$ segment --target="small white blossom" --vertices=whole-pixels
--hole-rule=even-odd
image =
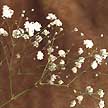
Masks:
[[[8,32],[3,28],[0,28],[0,35],[7,36],[8,36]]]
[[[44,54],[40,51],[38,51],[37,55],[37,59],[40,60],[42,60],[44,56]]]
[[[50,23],[51,25],[55,25],[59,27],[62,26],[62,22],[58,19],[57,19]]]
[[[99,103],[99,108],[104,108],[105,106],[105,102],[101,99]]]
[[[75,61],[75,65],[77,68],[81,68],[82,67],[82,63],[76,62]]]
[[[87,91],[89,95],[93,94],[93,88],[91,86],[87,86],[86,88],[86,92]]]
[[[103,90],[101,89],[98,90],[98,96],[99,94],[100,98],[103,98],[104,94],[105,94]]]
[[[46,36],[50,34],[50,32],[49,31],[45,29],[42,33]]]
[[[65,63],[65,62],[62,58],[60,61],[60,65],[64,65]]]
[[[39,43],[36,41],[35,41],[32,43],[34,47],[38,48],[39,47]]]
[[[64,83],[63,80],[59,80],[58,83],[61,85]]]
[[[77,99],[79,104],[81,104],[81,102],[82,102],[84,97],[82,96],[84,95],[80,95],[75,98]]]
[[[50,63],[48,69],[51,71],[55,71],[57,69],[57,65],[54,63]]]
[[[100,54],[95,54],[95,59],[98,63],[99,65],[102,61],[102,56],[98,55]]]
[[[79,57],[78,60],[79,63],[84,63],[85,59],[84,57]]]
[[[71,69],[73,73],[77,73],[77,67],[74,67]]]
[[[54,48],[50,46],[47,48],[48,54],[50,54],[54,52]]]
[[[92,40],[84,40],[84,43],[83,43],[86,47],[87,48],[92,48],[93,46],[94,45]]]
[[[78,53],[80,55],[84,52],[82,48],[79,48]]]
[[[21,56],[18,52],[16,55],[17,60],[18,59],[22,58],[21,57]]]
[[[58,53],[60,57],[65,57],[66,56],[66,52],[63,50],[59,50]]]
[[[15,12],[11,9],[9,9],[11,8],[6,5],[4,5],[3,8],[2,17],[5,18],[11,18],[14,13]]]
[[[45,18],[49,20],[54,20],[58,18],[54,15],[56,14],[50,13],[47,14],[49,15]]]
[[[70,106],[72,108],[73,106],[74,108],[76,104],[76,100],[72,100],[74,101],[71,101]]]
[[[98,67],[98,63],[95,61],[97,60],[93,61],[91,64],[91,68],[93,69],[96,69]]]
[[[57,57],[51,54],[49,57],[49,59],[52,63],[53,62],[57,59]]]
[[[20,28],[19,29],[13,30],[12,35],[13,38],[19,38],[23,36],[24,34],[24,30]]]
[[[24,26],[26,30],[29,34],[31,36],[35,35],[34,34],[34,31],[40,31],[41,27],[42,27],[40,23],[36,22],[32,22],[26,21],[24,24]]]
[[[74,30],[76,33],[78,30],[78,28],[75,27]]]
[[[100,53],[103,59],[106,59],[108,56],[108,51],[107,53],[106,49],[102,49],[101,48]]]

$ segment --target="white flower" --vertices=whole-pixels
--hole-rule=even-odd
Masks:
[[[18,52],[16,55],[17,60],[18,59],[22,58],[21,57],[21,56]]]
[[[50,53],[54,52],[54,48],[50,46],[47,48],[48,54],[52,54]]]
[[[99,94],[100,98],[103,98],[104,94],[105,94],[103,90],[101,89],[98,90],[98,96]]]
[[[7,36],[8,36],[8,32],[5,30],[3,29],[5,28],[0,28],[0,35]]]
[[[13,38],[19,38],[23,36],[24,34],[24,30],[20,28],[19,29],[13,30],[12,34]]]
[[[86,45],[86,48],[92,48],[93,46],[94,45],[92,40],[84,40],[84,43],[82,44]]]
[[[62,80],[59,80],[58,82],[61,86],[64,82]]]
[[[84,63],[85,59],[84,57],[79,57],[78,60],[79,63]]]
[[[66,52],[63,50],[59,50],[58,53],[60,57],[65,57],[66,56]]]
[[[54,20],[58,18],[54,15],[56,14],[50,13],[47,14],[49,15],[45,18],[49,20]]]
[[[34,34],[34,31],[40,31],[41,26],[42,27],[40,23],[36,22],[35,23],[33,22],[26,21],[24,24],[24,26],[26,30],[29,34],[31,36],[35,35]]]
[[[55,25],[59,27],[62,26],[62,22],[58,19],[57,19],[50,23],[51,25]]]
[[[49,57],[49,59],[52,63],[53,62],[57,59],[57,57],[51,54]]]
[[[75,66],[78,68],[81,68],[82,64],[83,63],[77,62],[75,62]]]
[[[104,108],[105,106],[105,104],[103,100],[101,99],[99,103],[99,108]]]
[[[77,67],[74,67],[71,69],[73,73],[77,73]]]
[[[103,59],[106,59],[108,56],[108,51],[107,53],[106,49],[102,49],[101,48],[100,53]]]
[[[65,63],[65,62],[62,58],[60,61],[60,65],[64,65]]]
[[[4,5],[3,8],[2,17],[5,18],[11,18],[14,13],[15,12],[11,9],[9,9],[11,8],[6,5]]]
[[[91,68],[93,69],[96,69],[98,67],[98,63],[95,61],[97,60],[93,61],[91,64]]]
[[[80,55],[84,52],[82,48],[79,48],[78,53]]]
[[[41,26],[42,27],[40,23],[36,22],[34,24],[34,30],[36,31],[40,31]]]
[[[87,91],[89,95],[93,94],[93,88],[91,86],[87,86],[86,88],[86,92]]]
[[[51,81],[55,81],[57,77],[54,73],[51,77]]]
[[[44,54],[40,51],[38,51],[37,55],[37,59],[40,60],[42,60],[44,56]]]
[[[99,65],[102,61],[102,56],[98,55],[100,54],[95,54],[95,59],[98,63]]]
[[[48,69],[51,71],[55,71],[57,67],[58,66],[54,63],[50,63]]]
[[[29,35],[27,34],[23,34],[22,36],[25,40],[28,39],[29,39]]]
[[[39,43],[36,41],[35,41],[32,43],[34,47],[38,48],[39,47]]]
[[[74,101],[71,101],[70,106],[72,108],[73,106],[74,108],[76,104],[76,100],[72,100]]]
[[[79,104],[81,104],[82,101],[84,97],[82,96],[84,95],[80,95],[75,98],[77,99]]]
[[[49,31],[45,29],[42,33],[46,36],[50,33]]]

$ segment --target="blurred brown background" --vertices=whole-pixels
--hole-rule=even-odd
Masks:
[[[8,5],[15,10],[15,17],[17,20],[20,13],[22,9],[29,10],[33,8],[37,11],[32,14],[29,14],[30,20],[32,20],[36,19],[43,24],[47,23],[46,22],[45,17],[49,11],[50,12],[54,13],[62,20],[65,30],[65,34],[62,38],[62,39],[61,43],[63,48],[69,48],[73,44],[75,45],[72,50],[72,54],[76,52],[76,48],[79,48],[81,43],[80,40],[81,40],[78,33],[73,33],[72,31],[74,27],[78,27],[80,31],[85,33],[86,34],[86,38],[93,39],[96,44],[98,48],[107,48],[108,46],[108,41],[107,43],[108,35],[107,37],[108,31],[108,1],[106,0],[0,0],[0,9],[2,9],[2,5],[4,4]],[[34,88],[29,92],[23,96],[19,97],[18,99],[3,107],[4,108],[69,108],[69,104],[70,102],[74,97],[72,89],[58,87],[42,86],[44,87]],[[32,53],[36,50],[35,49],[31,49],[31,47],[29,47],[24,51],[23,55],[22,62],[14,60],[13,64],[14,68],[13,75],[13,88],[14,94],[16,94],[27,88],[31,87],[34,83],[34,82],[38,80],[41,74],[41,69],[37,69],[37,64],[33,59],[34,55],[35,57],[35,53]],[[107,94],[108,87],[108,83],[107,76],[102,76],[96,79],[90,69],[90,73],[86,74],[87,75],[84,74],[80,79],[76,80],[74,84],[72,84],[72,87],[78,89],[82,89],[88,85],[90,83],[95,89],[102,88],[106,91],[105,97],[106,103],[108,102],[108,92]],[[9,89],[9,82],[7,66],[5,62],[4,61],[3,66],[0,67],[0,89],[1,87],[0,96],[0,105],[9,99],[10,92]],[[96,100],[90,97],[86,97],[86,98],[82,104],[82,107],[76,107],[79,108],[97,108],[98,104]],[[19,41],[18,40],[18,44],[16,48],[15,53],[16,54],[21,51],[22,51],[23,42]],[[1,61],[4,56],[3,55],[3,50],[1,46],[0,47],[0,59]],[[102,66],[104,67],[96,71],[98,71],[107,72],[107,66]],[[100,33],[104,33],[104,37],[100,39]],[[22,74],[18,74],[18,71],[21,71]],[[106,106],[105,108],[108,108],[107,104]],[[15,54],[14,57],[15,59]]]

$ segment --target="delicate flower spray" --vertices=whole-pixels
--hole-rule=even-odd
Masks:
[[[82,43],[82,47],[79,47],[76,53],[78,55],[76,59],[72,61],[70,57],[68,61],[68,55],[72,53],[72,47],[69,49],[63,49],[54,43],[58,39],[63,35],[63,26],[62,22],[58,19],[56,15],[52,13],[48,13],[47,17],[46,15],[46,20],[50,21],[49,22],[44,28],[38,21],[29,21],[28,18],[25,18],[25,11],[22,11],[21,17],[26,19],[23,23],[23,27],[19,27],[21,26],[19,25],[15,28],[10,29],[11,27],[10,25],[9,30],[6,30],[3,26],[2,24],[0,27],[0,42],[3,48],[4,53],[7,64],[9,69],[9,73],[10,95],[10,99],[9,101],[8,99],[6,103],[0,105],[0,108],[4,107],[6,105],[12,101],[17,99],[19,97],[31,90],[32,89],[28,89],[21,92],[15,95],[12,94],[14,94],[12,88],[13,88],[12,81],[12,71],[10,71],[10,67],[11,69],[13,68],[12,63],[13,57],[15,53],[14,52],[14,51],[16,44],[15,42],[19,41],[19,39],[21,39],[29,43],[30,42],[32,46],[33,49],[34,47],[36,51],[33,60],[38,61],[38,63],[40,63],[44,61],[44,60],[47,61],[41,74],[42,74],[39,80],[35,82],[34,87],[42,86],[44,85],[48,85],[58,87],[71,88],[72,83],[82,76],[85,72],[85,74],[91,72],[90,69],[94,71],[95,69],[95,71],[104,64],[107,64],[106,60],[108,56],[108,53],[106,49],[98,49],[95,45],[94,41],[91,39],[85,39],[85,35],[81,32],[80,32],[78,28],[75,27],[73,30],[75,32],[79,32],[79,33],[83,39]],[[70,101],[70,105],[68,105],[72,108],[73,107],[80,106],[83,102],[86,96],[85,95],[91,96],[92,99],[93,97],[99,101],[98,105],[99,107],[100,108],[104,108],[105,104],[104,100],[103,99],[105,93],[103,89],[99,88],[96,92],[92,86],[93,85],[87,85],[83,91],[84,92],[74,89],[73,90],[75,94],[75,98]],[[5,19],[7,19],[11,20],[12,17],[14,13],[15,13],[13,9],[12,9],[6,5],[4,5],[3,8],[2,16],[4,23],[4,24],[9,22]],[[2,38],[10,38],[12,47],[13,50],[11,51],[12,55],[10,62],[7,57],[7,52],[5,48],[4,49],[5,44],[1,39]],[[61,74],[62,70],[64,72],[70,71],[72,73],[70,74],[66,74],[66,79],[63,79]],[[22,57],[21,52],[20,54],[19,52],[15,55],[16,59],[20,60]],[[96,77],[103,74],[101,72],[97,72],[99,73],[96,73]],[[88,65],[90,66],[84,67],[84,66],[88,60]],[[35,9],[30,10],[33,12],[34,10]],[[73,77],[71,78],[70,76],[74,76],[74,79]],[[44,43],[43,47],[42,48],[42,44]],[[27,47],[27,46],[28,45],[24,46]],[[70,78],[69,80],[67,79]]]

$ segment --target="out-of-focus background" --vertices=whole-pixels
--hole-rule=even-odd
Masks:
[[[72,44],[75,45],[72,50],[73,55],[76,51],[77,50],[75,49],[80,47],[80,41],[81,39],[78,33],[76,33],[72,32],[75,27],[79,28],[79,30],[85,34],[87,39],[93,39],[98,48],[108,48],[108,15],[108,1],[106,0],[0,0],[0,10],[2,13],[2,6],[5,4],[11,7],[15,12],[14,18],[18,20],[21,11],[24,10],[30,11],[33,7],[36,11],[33,13],[28,14],[30,20],[32,21],[37,20],[43,24],[43,26],[46,22],[45,17],[49,12],[54,13],[59,17],[63,23],[65,34],[60,41],[61,42],[58,41],[62,48],[70,48]],[[16,100],[10,103],[3,107],[4,108],[69,108],[69,102],[74,98],[72,89],[63,88],[55,87],[45,86],[38,88],[34,88],[29,92],[23,96],[20,97]],[[16,94],[27,88],[32,86],[35,81],[38,80],[41,74],[41,69],[37,69],[36,65],[37,67],[38,62],[33,61],[33,57],[36,54],[32,52],[36,51],[30,47],[28,47],[24,52],[23,58],[22,62],[18,61],[14,61],[13,65],[15,65],[15,67],[13,75],[13,88],[14,94]],[[88,85],[89,84],[91,84],[96,89],[101,88],[99,87],[104,88],[105,92],[108,90],[108,79],[107,81],[108,76],[102,76],[98,78],[94,78],[94,72],[93,74],[91,69],[90,73],[83,76],[79,79],[74,82],[76,83],[72,84],[72,88],[82,89]],[[0,67],[0,100],[0,104],[4,103],[5,101],[9,99],[9,80],[8,75],[7,66],[4,61],[4,65]],[[86,98],[82,104],[82,108],[97,108],[97,100],[93,99],[89,97],[86,97]],[[21,51],[22,49],[23,43],[19,41],[18,45],[15,51],[16,53]],[[98,68],[100,69],[96,71],[106,71],[107,73],[107,66],[103,66],[103,68]],[[3,57],[3,53],[2,52],[3,50],[0,46],[0,61]],[[108,93],[106,92],[105,97],[106,103],[108,102]],[[101,34],[105,34],[103,38],[99,38]],[[21,74],[17,72],[21,71]],[[107,104],[106,107],[104,108],[108,108]],[[74,60],[74,55],[73,58]]]

